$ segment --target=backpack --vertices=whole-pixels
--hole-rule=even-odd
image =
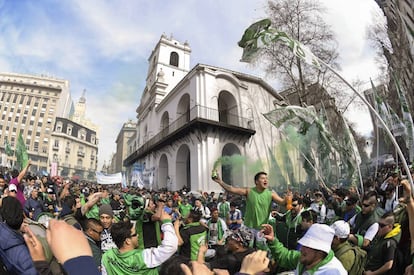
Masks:
[[[351,250],[353,251],[355,256],[355,260],[348,274],[351,275],[362,275],[364,272],[364,268],[366,263],[367,257],[367,252],[363,249],[357,246],[352,245],[350,246],[344,246],[338,250],[334,255],[338,258],[343,254],[348,251]]]
[[[391,269],[388,274],[404,274],[405,270],[409,263],[408,263],[405,255],[410,255],[409,251],[406,252],[408,253],[404,253],[398,245],[398,242],[396,241],[397,240],[391,239],[395,241],[397,245],[395,250],[394,255],[393,265]]]

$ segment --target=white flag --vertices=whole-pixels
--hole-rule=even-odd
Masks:
[[[271,27],[271,23],[270,19],[264,19],[254,23],[246,29],[241,39],[238,43],[239,46],[243,48],[243,52],[241,60],[243,62],[251,62],[256,55],[266,46],[270,45],[274,42],[279,41],[283,43],[289,47],[295,55],[303,60],[307,63],[315,66],[319,68],[321,67],[319,58],[314,55],[307,47],[296,40],[291,38],[287,33],[277,30]]]
[[[403,138],[406,134],[406,127],[404,124],[392,108],[387,104],[388,105],[388,109],[390,113],[390,127],[392,132],[395,137],[399,136],[403,136]]]
[[[118,184],[122,183],[122,174],[121,172],[113,174],[105,174],[101,172],[96,172],[97,183],[100,184]]]
[[[7,159],[7,155],[4,153],[2,153],[1,156],[1,166],[6,167],[8,166]]]

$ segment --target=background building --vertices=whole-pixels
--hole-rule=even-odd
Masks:
[[[69,87],[69,83],[67,80],[57,79],[51,77],[6,73],[0,73],[0,147],[3,151],[6,137],[14,150],[20,132],[25,140],[29,156],[33,164],[31,168],[32,172],[43,171],[49,171],[49,165],[48,158],[52,132],[57,117],[68,117],[73,111],[73,104],[70,96]],[[16,160],[15,156],[8,157],[8,161],[11,165],[15,165]]]
[[[75,179],[83,179],[94,180],[97,167],[98,143],[96,132],[70,120],[65,118],[57,117],[54,130],[51,139],[51,145],[49,150],[50,162],[52,176],[56,170],[56,174],[65,177],[69,177]]]
[[[115,164],[114,165],[113,169],[113,173],[121,172],[125,170],[123,164],[123,160],[127,158],[128,154],[128,142],[131,138],[136,132],[136,128],[137,124],[131,120],[127,121],[129,122],[124,123],[117,137],[116,142],[116,153],[115,153],[111,163]]]
[[[72,101],[69,88],[69,81],[45,76],[38,76],[8,73],[0,73],[0,148],[3,153],[6,138],[14,151],[18,137],[21,132],[28,151],[29,157],[32,161],[31,172],[37,174],[46,172],[55,175],[93,180],[97,166],[98,146],[97,127],[89,120],[85,118],[86,102],[84,93],[75,106]],[[7,161],[9,166],[16,166],[16,156],[9,156]]]
[[[94,131],[98,134],[98,127],[91,120],[86,117],[86,98],[85,96],[86,90],[84,90],[81,97],[80,98],[76,104],[75,104],[73,113],[71,114],[69,118],[74,122],[84,126]]]
[[[414,0],[378,0],[376,1],[383,11],[387,19],[387,31],[392,47],[392,51],[389,51],[383,46],[385,56],[388,62],[390,74],[394,74],[398,78],[403,89],[407,92],[406,96],[409,103],[411,114],[414,110]],[[400,106],[397,93],[393,79],[391,77],[388,89],[391,94],[389,97],[391,106],[400,114]]]

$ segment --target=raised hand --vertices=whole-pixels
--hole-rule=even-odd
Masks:
[[[264,236],[263,237],[267,239],[265,240],[272,242],[274,239],[274,232],[273,227],[269,224],[263,224],[262,227],[261,232],[262,232]]]
[[[252,274],[252,275],[265,270],[268,268],[269,260],[267,257],[267,251],[259,250],[257,251],[252,253],[246,256],[243,260],[242,265],[240,271],[240,273]]]

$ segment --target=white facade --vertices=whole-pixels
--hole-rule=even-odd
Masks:
[[[57,175],[77,179],[83,179],[94,180],[97,167],[98,145],[98,139],[95,131],[85,127],[68,119],[57,117],[55,126],[51,138],[51,145],[49,149],[49,166],[55,166]],[[52,172],[51,176],[55,176]]]
[[[169,83],[167,70],[151,71],[156,76],[154,82],[148,82],[137,111],[138,115],[136,139],[137,149],[123,162],[132,172],[134,164],[141,171],[144,184],[153,183],[153,189],[167,188],[172,191],[186,187],[192,190],[212,191],[221,189],[210,177],[214,162],[221,157],[239,154],[246,157],[250,164],[260,162],[260,169],[268,169],[269,161],[268,152],[279,142],[279,134],[276,128],[261,115],[274,109],[274,103],[283,100],[272,88],[260,78],[212,66],[198,64],[192,70],[185,74],[176,85],[173,80],[173,86]],[[252,167],[245,166],[242,170],[237,171],[224,167],[219,171],[225,181],[238,186],[251,186],[254,174],[259,171]],[[169,52],[177,52],[180,57],[190,52],[188,44],[165,43],[166,38],[162,36],[151,56],[150,60],[154,60],[154,55],[160,46],[164,47],[165,54],[155,58],[160,63],[169,65],[170,57]],[[184,72],[190,60],[186,60],[175,70]],[[158,66],[150,63],[150,67]]]

